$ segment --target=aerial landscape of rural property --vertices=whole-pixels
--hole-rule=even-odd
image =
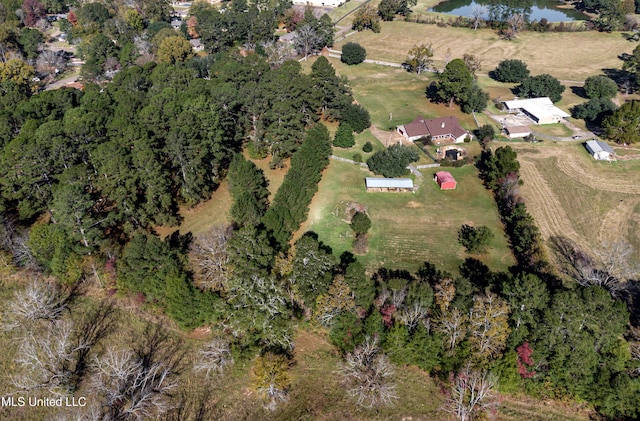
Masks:
[[[166,0],[0,0],[0,382],[0,420],[571,420],[636,420],[640,415],[640,2],[629,0],[250,0],[175,2]]]

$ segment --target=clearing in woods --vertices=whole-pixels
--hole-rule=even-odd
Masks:
[[[558,235],[571,239],[588,252],[601,245],[623,239],[635,247],[635,259],[640,261],[640,197],[640,161],[627,161],[609,162],[593,160],[581,143],[552,144],[546,143],[534,145],[522,143],[511,143],[512,148],[517,151],[521,167],[521,176],[524,182],[521,190],[526,203],[545,239]]]
[[[335,255],[352,250],[353,233],[345,217],[345,209],[351,202],[365,206],[372,221],[372,226],[369,235],[369,253],[358,258],[372,271],[383,266],[389,268],[415,270],[425,261],[430,261],[438,267],[455,273],[467,255],[457,241],[457,231],[464,224],[489,226],[495,236],[487,254],[473,257],[479,258],[493,270],[505,270],[514,263],[493,198],[479,180],[475,167],[447,168],[458,181],[457,190],[441,191],[432,179],[437,168],[422,170],[423,179],[413,181],[420,187],[416,193],[369,193],[365,191],[364,179],[373,175],[367,169],[354,165],[332,160],[324,174],[310,208],[309,218],[300,231],[310,230],[316,232],[321,240],[332,248]]]

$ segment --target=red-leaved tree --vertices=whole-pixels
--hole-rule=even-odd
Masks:
[[[529,368],[534,365],[534,361],[532,357],[533,350],[531,348],[529,342],[525,342],[516,349],[517,354],[517,358],[518,372],[522,378],[532,378],[537,373],[533,370],[529,371]]]

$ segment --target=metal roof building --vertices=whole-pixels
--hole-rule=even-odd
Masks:
[[[597,160],[612,160],[615,153],[611,147],[607,143],[597,140],[588,140],[585,145],[590,154]]]
[[[412,191],[414,187],[412,179],[408,178],[378,178],[369,177],[365,178],[366,190],[369,191]]]

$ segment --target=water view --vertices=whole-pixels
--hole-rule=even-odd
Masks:
[[[568,22],[578,20],[586,20],[587,16],[573,9],[558,8],[561,3],[551,0],[544,0],[506,1],[497,2],[468,0],[447,0],[428,10],[430,11],[466,17],[472,17],[472,12],[475,6],[479,5],[486,7],[486,12],[483,19],[504,20],[515,13],[523,13],[529,21],[545,19],[549,22]]]

